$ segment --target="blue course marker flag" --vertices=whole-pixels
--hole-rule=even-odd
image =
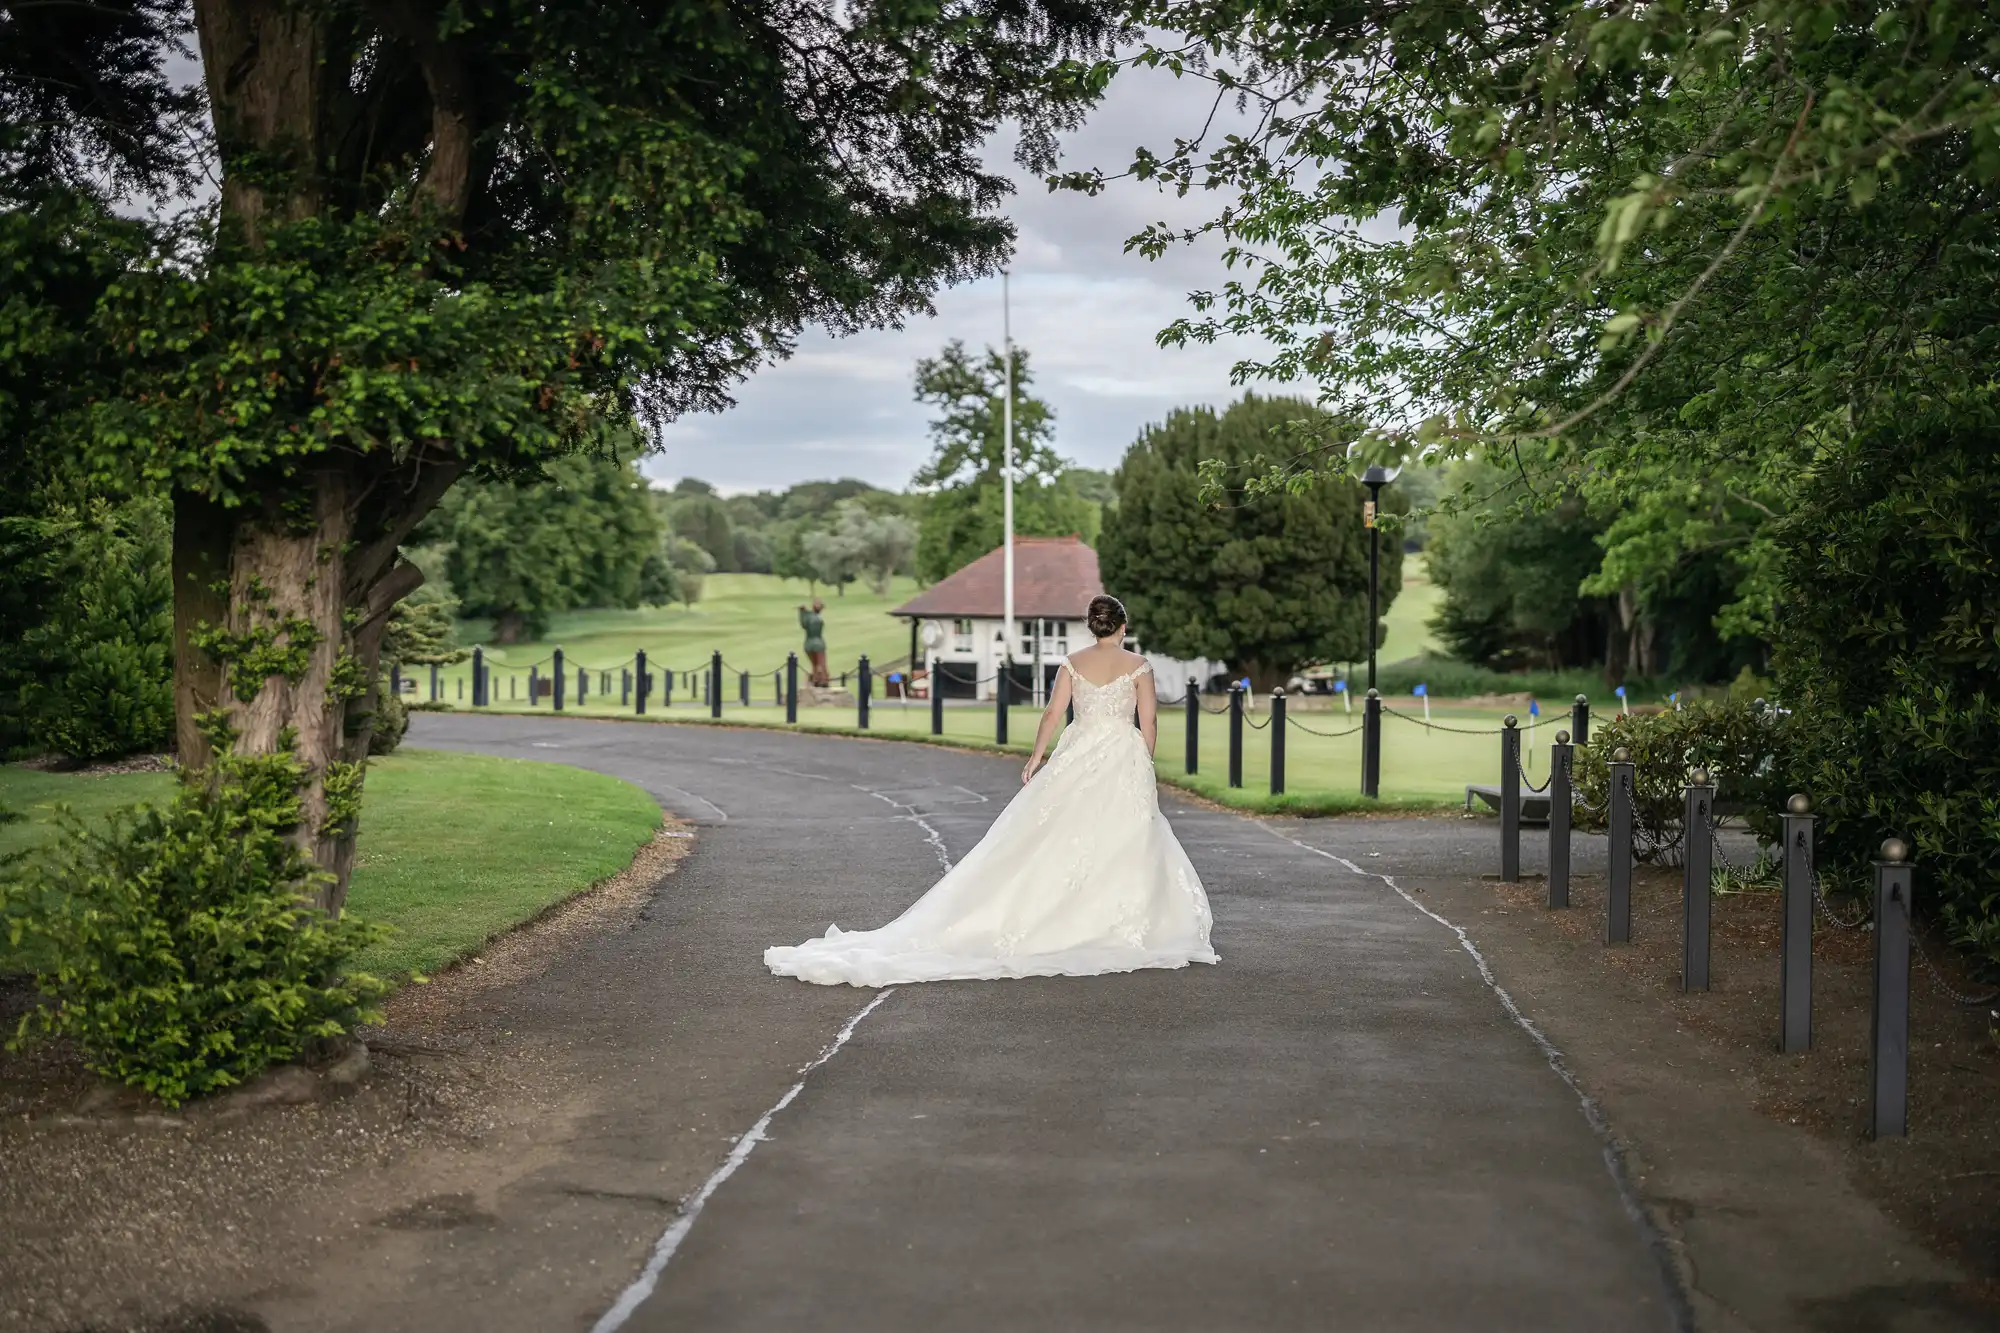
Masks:
[[[1424,713],[1426,722],[1430,721],[1430,708],[1427,684],[1419,683],[1414,687],[1413,694],[1423,699],[1424,703]]]
[[[1531,717],[1538,717],[1540,713],[1538,700],[1531,698],[1528,710]]]
[[[1626,703],[1627,695],[1627,691],[1625,686],[1621,684],[1615,688],[1614,692],[1616,696],[1620,701],[1620,711],[1622,715],[1628,712]]]

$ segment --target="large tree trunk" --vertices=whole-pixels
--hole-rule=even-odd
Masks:
[[[362,472],[332,464],[287,479],[279,502],[261,510],[223,510],[185,492],[176,497],[175,574],[176,736],[181,763],[193,776],[211,768],[210,740],[225,726],[234,753],[249,756],[288,753],[299,765],[301,813],[295,839],[331,878],[319,895],[319,906],[336,914],[344,902],[353,859],[360,781],[378,705],[380,648],[393,605],[422,583],[422,571],[397,557],[397,545],[457,474],[456,464],[393,468],[383,459],[381,468]]]
[[[210,745],[224,734],[237,755],[289,755],[299,767],[302,816],[293,837],[329,876],[318,905],[336,914],[344,902],[353,859],[361,782],[377,701],[380,648],[393,605],[422,583],[422,573],[399,558],[399,546],[464,466],[450,450],[434,446],[405,452],[327,452],[242,481],[243,505],[228,509],[193,491],[175,494],[174,582],[177,749],[191,780],[214,774]],[[324,213],[328,167],[335,159],[335,107],[344,76],[327,35],[330,10],[289,0],[193,0],[222,169],[223,244],[261,249],[280,225]],[[384,5],[377,16],[388,32],[410,45],[424,71],[432,103],[431,148],[418,189],[423,206],[448,224],[463,214],[471,166],[473,111],[461,58],[427,6]]]
[[[1619,613],[1625,635],[1624,667],[1642,678],[1654,678],[1658,673],[1658,626],[1643,611],[1634,590],[1627,588],[1620,591],[1618,602]]]
[[[1252,661],[1244,663],[1243,674],[1249,676],[1253,692],[1261,695],[1268,694],[1271,690],[1283,687],[1293,674],[1291,669],[1274,666],[1260,662]]]
[[[319,7],[278,0],[194,0],[195,17],[218,146],[224,165],[221,199],[223,217],[241,227],[241,239],[254,246],[262,243],[268,223],[311,216],[323,205],[319,176],[327,159],[330,81],[324,12]]]

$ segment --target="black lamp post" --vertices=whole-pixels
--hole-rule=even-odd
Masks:
[[[1370,535],[1370,570],[1367,636],[1368,686],[1364,707],[1362,771],[1362,790],[1365,797],[1379,797],[1380,757],[1380,698],[1377,692],[1377,642],[1379,630],[1379,560],[1380,530],[1378,523],[1379,499],[1382,488],[1393,480],[1401,469],[1389,470],[1379,465],[1370,465],[1361,480],[1368,489],[1368,498],[1364,506],[1364,524]]]

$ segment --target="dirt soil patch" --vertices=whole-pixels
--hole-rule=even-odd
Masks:
[[[420,1229],[462,1224],[479,1197],[470,1184],[534,1166],[523,1146],[578,1110],[552,1053],[484,1021],[482,996],[532,977],[586,934],[629,928],[692,846],[692,828],[671,819],[627,871],[559,905],[462,964],[390,998],[383,1026],[363,1034],[371,1049],[373,1072],[352,1091],[333,1099],[225,1116],[197,1103],[176,1114],[154,1106],[112,1119],[75,1114],[101,1085],[70,1048],[54,1044],[0,1057],[0,1289],[0,1330],[28,1333],[162,1333],[169,1329],[263,1329],[257,1316],[204,1303],[215,1290],[282,1290],[287,1276],[344,1234],[387,1226]],[[0,984],[0,1022],[10,1027],[34,997],[19,983]]]
[[[176,766],[172,755],[164,754],[136,755],[110,761],[79,763],[61,756],[49,755],[23,761],[21,767],[38,771],[86,776],[99,776],[119,774],[176,771]]]
[[[1715,1071],[1737,1078],[1756,1113],[1814,1137],[1844,1163],[1853,1179],[1884,1211],[1974,1278],[1974,1288],[1953,1292],[1951,1303],[1973,1302],[1981,1326],[2000,1327],[2000,1014],[2000,1003],[1971,1006],[1947,998],[1914,963],[1908,1138],[1874,1143],[1866,1137],[1873,933],[1815,923],[1812,1052],[1788,1057],[1777,1052],[1780,896],[1775,889],[1719,894],[1713,903],[1712,990],[1687,994],[1680,989],[1682,885],[1678,870],[1641,869],[1634,884],[1632,945],[1605,947],[1602,881],[1579,880],[1570,911],[1548,912],[1540,878],[1512,886],[1490,881],[1456,895],[1463,918],[1503,972],[1513,972],[1554,1027],[1583,1020],[1614,995],[1653,1007],[1661,1024],[1698,1039]],[[1962,974],[1934,939],[1925,942],[1954,988],[1971,995],[1991,990]]]

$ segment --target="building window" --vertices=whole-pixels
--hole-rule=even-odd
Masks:
[[[973,635],[973,622],[969,619],[956,619],[953,623],[953,648],[955,652],[963,653],[972,651],[974,646]]]

